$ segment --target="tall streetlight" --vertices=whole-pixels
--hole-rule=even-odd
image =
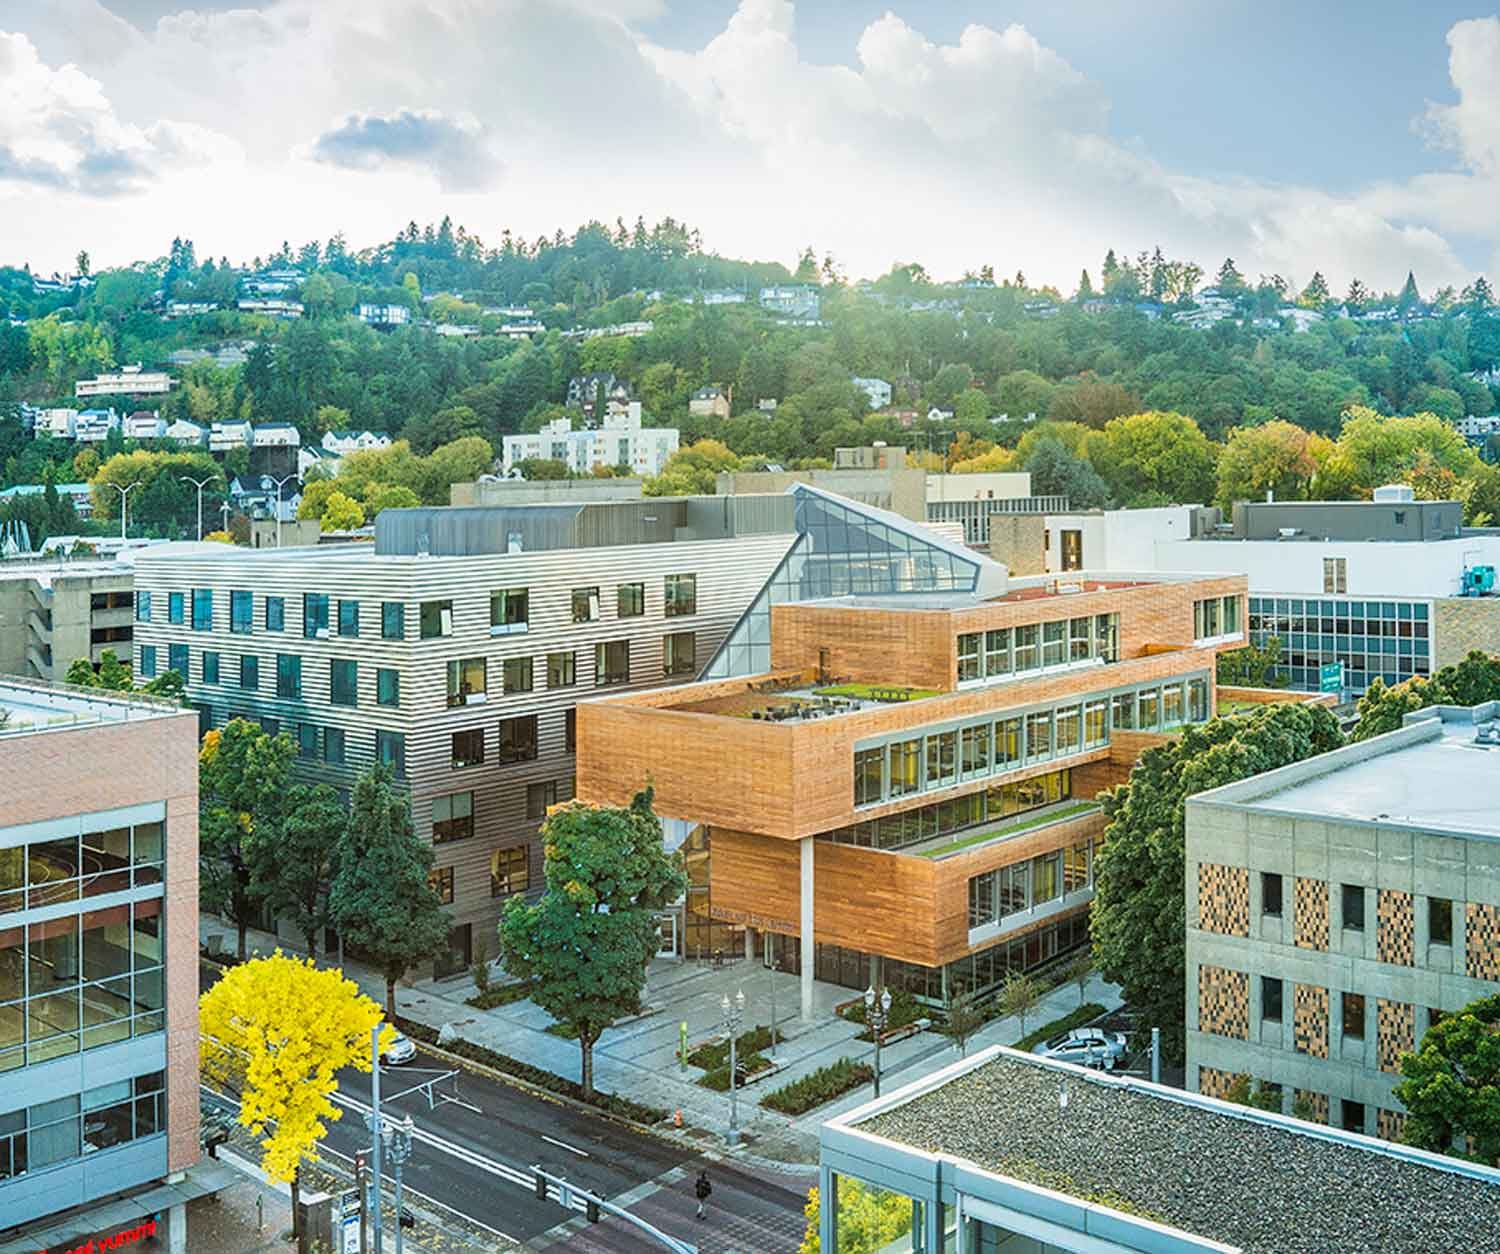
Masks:
[[[382,1150],[385,1137],[380,1105],[380,1081],[381,1051],[379,1039],[382,1024],[372,1026],[372,1099],[370,1112],[366,1117],[366,1124],[372,1134],[371,1178],[373,1182],[370,1210],[372,1222],[373,1248],[378,1254],[383,1254],[381,1197],[382,1181]]]
[[[231,510],[230,502],[226,500],[220,505],[221,519],[221,528],[224,532],[228,533],[228,523]]]
[[[872,985],[865,990],[864,997],[867,1023],[871,1030],[874,1042],[874,1068],[873,1097],[878,1098],[880,1094],[880,1062],[881,1036],[888,1022],[892,998],[888,988],[882,988],[878,997]]]
[[[121,540],[123,545],[126,540],[127,512],[127,502],[128,494],[136,488],[141,486],[141,481],[137,481],[125,487],[113,483],[109,484],[121,495]]]
[[[268,475],[264,475],[261,480],[263,488],[274,485],[276,489],[275,515],[276,519],[276,548],[281,548],[282,502],[282,486],[287,482],[297,478],[296,473],[278,478]]]
[[[729,1087],[731,1102],[731,1119],[725,1142],[730,1145],[738,1145],[740,1138],[737,1113],[737,1096],[736,1073],[737,1069],[736,1038],[742,1022],[746,1000],[742,988],[732,1001],[726,992],[721,999],[722,1022],[729,1038]]]
[[[396,1254],[403,1254],[404,1247],[403,1202],[403,1167],[410,1158],[414,1124],[409,1114],[382,1124],[381,1135],[394,1170],[396,1227]]]
[[[182,481],[195,485],[197,489],[197,539],[201,542],[203,538],[203,494],[206,486],[217,481],[218,475],[210,476],[201,480],[188,476],[182,475],[177,477]]]

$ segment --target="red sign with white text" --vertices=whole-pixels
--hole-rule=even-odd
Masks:
[[[101,1254],[135,1245],[144,1241],[156,1245],[158,1222],[156,1217],[152,1217],[137,1225],[111,1233],[103,1234],[77,1245],[66,1247],[55,1247],[49,1251],[39,1251],[39,1254]]]

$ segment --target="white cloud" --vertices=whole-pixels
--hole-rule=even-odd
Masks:
[[[79,241],[63,237],[86,222],[95,256],[145,254],[169,233],[192,233],[203,252],[248,256],[276,242],[345,230],[358,243],[386,237],[403,222],[449,214],[489,238],[508,225],[527,238],[592,217],[685,217],[722,253],[790,260],[805,243],[834,252],[854,273],[878,273],[895,261],[919,260],[941,275],[985,264],[1068,287],[1110,247],[1133,251],[1156,244],[1210,268],[1230,254],[1247,274],[1274,271],[1303,280],[1320,268],[1337,286],[1356,273],[1368,283],[1395,287],[1412,267],[1426,288],[1466,277],[1449,236],[1499,242],[1490,211],[1500,168],[1500,20],[1458,23],[1448,37],[1457,105],[1432,107],[1424,123],[1461,166],[1348,194],[1169,169],[1150,157],[1150,139],[1114,135],[1108,98],[1098,84],[1022,27],[969,26],[950,44],[931,39],[912,21],[889,12],[860,33],[851,65],[813,64],[798,51],[793,0],[742,0],[722,31],[697,51],[665,50],[639,35],[638,22],[662,16],[664,0],[278,0],[227,12],[181,11],[147,31],[85,37],[97,0],[11,0],[42,40],[54,74],[91,84],[101,153],[165,152],[173,139],[200,151],[232,136],[245,161],[208,181],[170,167],[155,196],[122,206],[114,241],[99,241],[97,222],[62,195],[44,209],[0,200],[0,211],[21,220],[16,239],[40,263],[73,255]],[[82,168],[81,148],[69,157],[26,150],[25,159]]]

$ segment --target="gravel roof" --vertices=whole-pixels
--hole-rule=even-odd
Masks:
[[[859,1122],[860,1130],[924,1150],[971,1161],[981,1168],[1089,1200],[1253,1252],[1436,1251],[1479,1248],[1480,1233],[1500,1233],[1500,1186],[1462,1174],[1245,1118],[1070,1074],[1068,1109],[1059,1109],[1059,1071],[1002,1056],[899,1107]]]

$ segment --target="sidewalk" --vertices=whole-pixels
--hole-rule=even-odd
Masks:
[[[681,1114],[685,1126],[722,1136],[730,1124],[730,1096],[698,1085],[699,1069],[681,1066],[678,1056],[681,1024],[686,1023],[689,1047],[723,1035],[721,1001],[743,990],[746,1003],[741,1031],[771,1023],[774,1004],[777,1029],[787,1038],[775,1048],[776,1072],[739,1091],[738,1116],[749,1149],[736,1154],[770,1166],[815,1163],[819,1125],[834,1115],[862,1104],[871,1094],[867,1086],[795,1120],[759,1107],[762,1095],[843,1058],[873,1061],[873,1045],[855,1040],[863,1028],[834,1015],[834,1007],[859,995],[857,991],[821,982],[814,984],[814,1018],[799,1017],[800,978],[771,970],[754,960],[739,959],[718,967],[659,959],[649,966],[643,1014],[606,1031],[594,1049],[594,1077],[597,1088]],[[528,1000],[483,1012],[465,1003],[475,992],[467,975],[397,986],[397,1009],[401,1015],[577,1082],[582,1061],[577,1043],[546,1032],[551,1016]],[[958,1050],[947,1037],[924,1031],[881,1049],[882,1088],[887,1092],[959,1060]],[[1081,1002],[1076,985],[1067,984],[1051,989],[1025,1023],[1030,1031],[1070,1013]],[[1016,1042],[1023,1034],[1017,1018],[993,1019],[970,1039],[969,1050]],[[378,974],[351,961],[343,969],[372,999],[384,1004],[384,983]],[[1082,998],[1115,1009],[1120,1003],[1119,990],[1095,975]],[[200,936],[219,933],[233,949],[233,930],[213,916],[201,916]],[[268,933],[251,932],[250,951],[269,954],[278,944]]]

